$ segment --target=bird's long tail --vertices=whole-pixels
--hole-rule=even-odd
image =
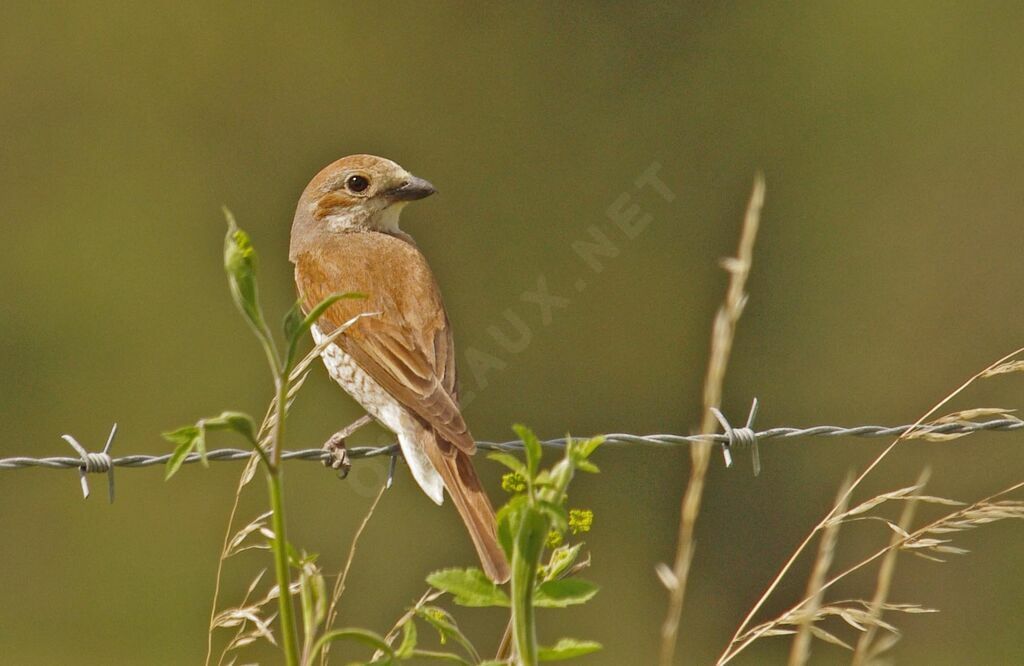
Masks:
[[[495,514],[489,499],[481,485],[469,455],[444,442],[438,436],[438,445],[424,447],[433,465],[441,476],[445,486],[468,530],[487,576],[496,582],[504,584],[510,577],[510,568],[502,548],[497,540]]]

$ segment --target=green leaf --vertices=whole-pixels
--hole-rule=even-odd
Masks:
[[[347,628],[330,631],[321,636],[310,653],[316,656],[326,644],[341,640],[349,640],[362,643],[385,653],[387,657],[392,658],[396,655],[394,651],[382,636],[369,630],[358,628]]]
[[[599,643],[592,641],[587,641],[568,638],[561,638],[554,646],[548,647],[540,647],[538,651],[538,658],[543,661],[552,661],[568,659],[592,653],[601,650],[603,646]]]
[[[603,444],[605,440],[605,436],[597,436],[584,441],[578,444],[579,455],[583,458],[588,458],[599,446]]]
[[[287,331],[288,319],[286,319],[286,333],[288,337],[288,352],[286,360],[289,369],[297,356],[298,345],[301,339],[328,309],[337,302],[344,299],[367,298],[364,294],[353,292],[331,294],[315,306],[291,331]],[[301,304],[297,303],[296,307],[301,309]]]
[[[472,666],[470,662],[458,655],[453,653],[425,650],[414,650],[410,656],[421,659],[448,661],[459,663],[468,666]]]
[[[215,417],[201,420],[199,424],[202,429],[209,430],[230,430],[240,434],[248,440],[251,445],[257,445],[256,434],[256,426],[254,420],[247,414],[235,411],[226,411]]]
[[[410,617],[402,626],[403,639],[398,649],[395,651],[395,655],[400,658],[405,658],[411,656],[412,652],[415,648],[417,643],[417,631],[415,621]]]
[[[538,500],[535,506],[548,516],[552,523],[552,527],[561,531],[565,531],[568,527],[567,513],[563,505],[543,500]]]
[[[510,602],[507,595],[479,569],[475,568],[462,569],[458,568],[451,568],[433,572],[426,579],[428,584],[442,591],[453,595],[455,603],[463,606],[474,607],[501,606],[508,607]]]
[[[515,495],[496,512],[497,532],[498,542],[502,547],[507,557],[511,560],[513,550],[514,536],[518,531],[518,526],[521,521],[521,512],[528,504],[528,498],[524,495]]]
[[[550,488],[554,487],[555,483],[550,470],[541,470],[535,477],[533,485],[538,488]]]
[[[535,564],[539,562],[540,556],[547,542],[550,525],[550,519],[546,513],[537,508],[527,505],[521,513],[521,519],[516,533],[515,546],[520,557],[524,560]]]
[[[540,442],[534,433],[527,426],[520,424],[516,424],[512,427],[523,442],[527,461],[527,465],[529,472],[529,479],[533,479],[537,472],[542,456],[542,450]]]
[[[582,471],[590,473],[595,473],[599,472],[598,466],[588,460],[589,456],[605,441],[603,435],[586,440],[578,441],[572,441],[568,447],[568,453],[575,467]]]
[[[226,411],[215,417],[201,419],[194,425],[186,426],[173,431],[163,433],[163,437],[177,446],[165,465],[165,480],[171,478],[180,468],[188,456],[194,451],[198,452],[202,463],[207,467],[206,450],[206,431],[231,430],[244,436],[252,446],[257,447],[255,422],[248,414],[232,411]]]
[[[497,511],[496,518],[499,522],[508,517],[512,517],[518,515],[524,507],[528,505],[529,499],[526,495],[517,495],[512,497]]]
[[[232,213],[225,207],[224,212],[228,225],[224,249],[224,265],[229,278],[229,284],[234,301],[258,335],[264,339],[268,338],[265,321],[258,300],[258,288],[256,278],[257,256],[247,233],[238,227]]]
[[[346,292],[344,293],[333,293],[316,305],[309,313],[302,322],[300,328],[300,334],[310,329],[329,308],[338,301],[345,299],[364,299],[368,297],[364,294],[356,292]]]
[[[416,614],[430,624],[438,631],[440,641],[443,646],[448,639],[452,639],[466,650],[474,662],[480,659],[479,654],[468,638],[464,635],[451,614],[438,606],[426,606],[416,609]]]
[[[163,438],[175,444],[175,449],[165,465],[165,480],[170,479],[180,468],[189,454],[193,451],[202,435],[200,428],[194,425],[183,427],[173,431],[162,433]]]
[[[561,546],[555,549],[551,555],[545,573],[546,579],[556,579],[573,565],[577,559],[584,543],[580,542],[570,546]]]
[[[488,454],[488,458],[502,464],[521,476],[525,480],[528,476],[527,467],[522,461],[513,455],[503,452],[493,452]]]
[[[594,584],[578,578],[565,578],[565,579],[545,581],[537,587],[534,598],[535,607],[559,608],[586,603],[598,592],[598,587]]]
[[[285,335],[285,339],[290,341],[298,338],[300,334],[299,330],[301,326],[304,316],[301,307],[301,300],[297,300],[288,311],[285,316],[282,327]]]
[[[301,568],[303,559],[299,552],[291,543],[286,541],[284,545],[286,550],[287,558],[290,567]]]

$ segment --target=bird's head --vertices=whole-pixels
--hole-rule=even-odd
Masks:
[[[366,230],[397,233],[400,212],[408,202],[427,197],[436,192],[434,186],[424,179],[414,176],[393,161],[372,155],[353,155],[337,160],[320,171],[306,187],[299,201],[292,230],[292,249],[294,254],[297,240],[315,238],[321,234],[358,230]]]

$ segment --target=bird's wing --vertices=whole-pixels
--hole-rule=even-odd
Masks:
[[[361,313],[376,312],[381,314],[360,319],[336,339],[336,343],[368,374],[402,404],[425,421],[442,436],[439,443],[445,448],[449,442],[462,451],[473,454],[475,444],[457,405],[454,353],[451,331],[436,282],[422,255],[414,245],[386,234],[368,232],[345,234],[313,250],[296,257],[296,281],[304,309],[308,311],[333,293],[358,292],[368,295],[366,299],[346,299],[333,304],[317,322],[325,335]]]

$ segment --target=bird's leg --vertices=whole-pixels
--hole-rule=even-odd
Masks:
[[[337,470],[340,478],[345,478],[351,467],[351,462],[346,447],[345,439],[359,429],[372,421],[372,416],[365,415],[332,435],[324,444],[322,448],[330,455],[322,460],[326,467]]]

